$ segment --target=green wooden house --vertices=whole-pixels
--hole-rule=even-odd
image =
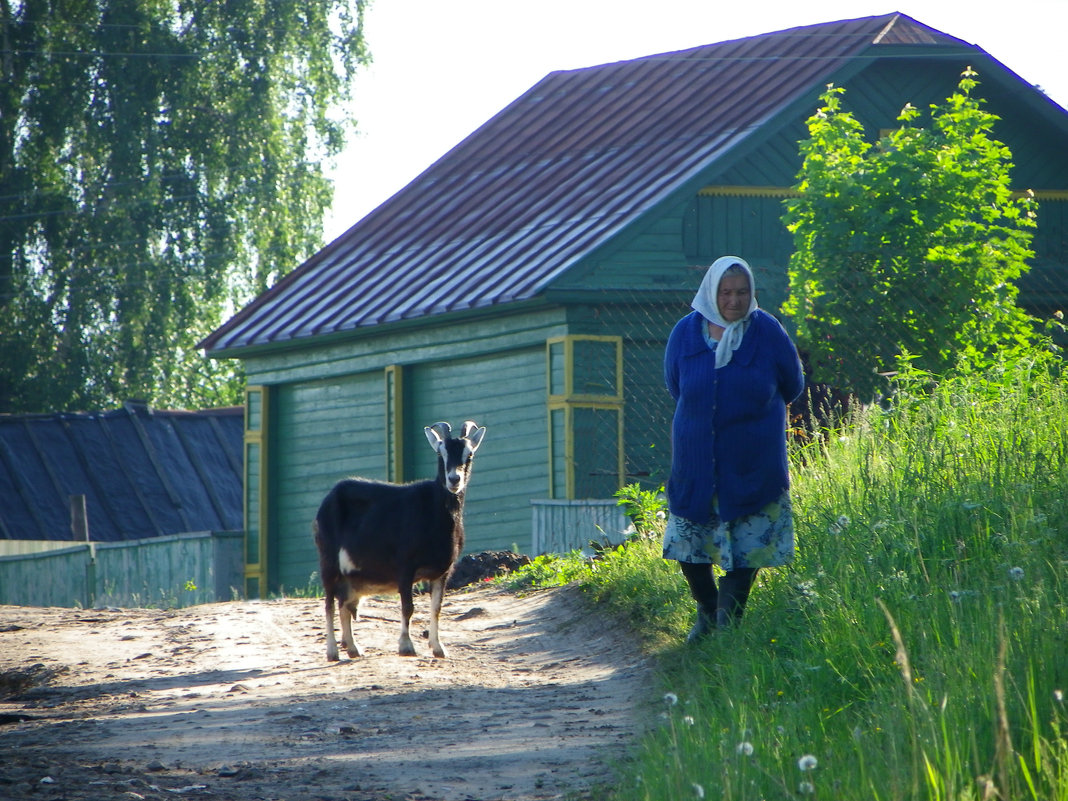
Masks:
[[[613,491],[630,480],[661,481],[668,462],[670,405],[661,384],[661,353],[672,323],[685,312],[707,264],[722,253],[741,254],[755,267],[761,306],[776,311],[784,297],[791,241],[781,222],[782,202],[799,166],[798,143],[827,83],[846,86],[847,105],[876,137],[908,101],[922,108],[945,100],[969,65],[980,74],[980,94],[1003,120],[995,134],[1014,151],[1017,188],[1035,190],[1041,202],[1035,262],[1022,298],[1038,312],[1066,306],[1068,291],[1068,113],[984,51],[899,13],[804,27],[591,68],[552,73],[479,128],[407,186],[218,329],[202,345],[213,357],[242,359],[248,378],[244,464],[248,593],[305,585],[317,564],[309,527],[320,500],[337,478],[352,474],[401,481],[432,475],[435,457],[421,431],[429,422],[473,419],[488,427],[467,503],[468,552],[512,547],[529,553],[546,545],[536,537],[540,506],[608,507]]]

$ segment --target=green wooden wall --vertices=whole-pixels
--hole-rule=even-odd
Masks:
[[[529,549],[531,534],[531,498],[546,498],[548,481],[544,466],[547,460],[545,340],[566,331],[565,311],[556,307],[538,310],[443,325],[433,329],[408,327],[346,343],[249,359],[246,364],[249,384],[269,387],[271,400],[266,425],[268,445],[268,592],[305,587],[319,563],[310,528],[321,499],[339,478],[354,475],[386,480],[390,445],[387,424],[399,408],[397,427],[404,481],[428,478],[436,474],[436,456],[424,437],[423,427],[443,419],[457,429],[468,418],[488,427],[478,455],[466,509],[467,552],[518,547],[521,551]],[[401,401],[394,407],[387,391],[387,374],[400,375]]]
[[[466,552],[517,548],[524,553],[531,545],[531,499],[548,497],[547,442],[545,415],[546,377],[544,344],[538,344],[506,352],[412,366],[405,378],[409,393],[406,430],[414,444],[414,451],[408,460],[407,479],[432,477],[436,473],[437,457],[423,436],[423,426],[441,420],[451,423],[455,432],[469,418],[488,429],[476,457],[471,487],[465,502]]]
[[[273,587],[293,589],[307,586],[311,575],[318,570],[318,556],[313,540],[312,523],[320,502],[337,480],[352,475],[385,479],[383,419],[384,372],[377,372],[280,385],[272,398],[272,418],[269,422],[270,450],[270,491],[268,584]]]

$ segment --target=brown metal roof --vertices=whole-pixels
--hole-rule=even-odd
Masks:
[[[838,70],[879,45],[926,45],[978,49],[898,13],[803,27],[596,67],[551,73],[460,143],[416,179],[236,315],[200,344],[211,353],[289,342],[389,322],[530,299],[575,262],[694,178],[793,102],[809,97]]]

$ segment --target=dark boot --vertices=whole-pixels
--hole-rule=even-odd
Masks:
[[[720,581],[718,601],[716,612],[716,624],[719,629],[729,628],[738,623],[742,618],[747,601],[758,570],[757,568],[738,568],[727,572]]]
[[[702,564],[679,562],[680,566],[689,586],[692,595],[697,603],[697,620],[688,635],[687,642],[694,642],[701,639],[713,630],[718,600],[718,594],[711,564]]]

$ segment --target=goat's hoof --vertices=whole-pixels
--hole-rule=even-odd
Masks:
[[[328,649],[327,654],[327,660],[333,662],[339,661],[339,653],[335,650],[332,651]]]
[[[346,649],[348,656],[353,659],[362,657],[364,655],[362,649],[358,646],[354,646]]]
[[[440,646],[433,648],[433,656],[437,658],[443,659],[447,658],[447,652],[443,647]]]

